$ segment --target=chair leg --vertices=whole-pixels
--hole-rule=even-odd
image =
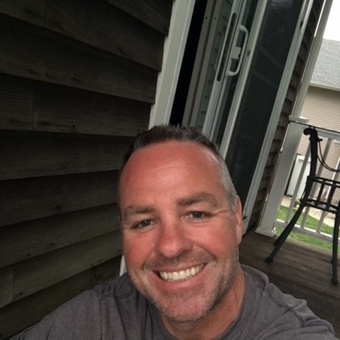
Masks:
[[[331,280],[334,285],[338,284],[337,270],[338,262],[338,241],[339,235],[340,215],[340,207],[339,205],[338,210],[338,211],[335,217],[334,229],[333,232],[332,251],[332,278]]]
[[[287,238],[294,227],[297,221],[300,216],[305,205],[301,204],[296,212],[282,233],[279,237],[274,243],[275,247],[271,253],[265,260],[265,262],[270,263],[272,262],[276,254],[279,250]]]

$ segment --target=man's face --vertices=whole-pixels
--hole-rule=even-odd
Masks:
[[[129,274],[136,288],[152,302],[156,305],[165,319],[177,322],[193,322],[201,319],[217,306],[228,300],[228,292],[232,289],[236,273],[239,269],[238,258],[238,245],[242,236],[242,225],[241,208],[238,202],[236,212],[231,212],[226,191],[222,184],[218,162],[215,156],[205,147],[189,142],[170,141],[165,143],[155,144],[144,148],[134,153],[123,170],[120,185],[120,204],[123,232],[124,254]]]

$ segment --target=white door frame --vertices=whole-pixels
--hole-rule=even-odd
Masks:
[[[151,109],[149,124],[149,128],[155,125],[168,124],[170,120],[171,111],[173,103],[182,62],[193,11],[195,3],[195,0],[174,0],[173,5],[169,33],[165,40],[164,47],[162,69],[158,77],[155,102]]]
[[[309,0],[304,0],[303,2],[290,49],[286,62],[283,74],[276,97],[273,109],[270,118],[266,134],[252,181],[244,208],[244,216],[246,216],[246,220],[244,222],[246,228],[249,222],[255,202],[263,174],[270,151],[272,143],[278,123],[290,81],[295,65],[299,50],[312,6],[313,2]]]

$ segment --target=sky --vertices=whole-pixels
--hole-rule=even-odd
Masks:
[[[340,18],[339,20],[340,14],[340,0],[333,0],[332,6],[331,9],[323,37],[324,39],[335,40],[340,41]]]

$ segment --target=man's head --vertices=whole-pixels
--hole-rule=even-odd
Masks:
[[[223,160],[212,143],[202,135],[192,130],[178,127],[157,127],[140,135],[129,150],[122,169],[119,187],[121,223],[123,232],[124,254],[129,274],[136,288],[158,308],[165,323],[172,324],[193,324],[213,316],[221,308],[230,312],[240,303],[236,297],[239,289],[236,282],[240,281],[241,271],[238,260],[238,246],[242,236],[242,220],[241,207]]]

